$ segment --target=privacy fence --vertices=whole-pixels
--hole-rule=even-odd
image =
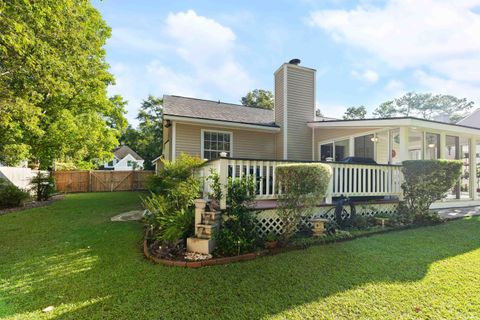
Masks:
[[[57,191],[69,193],[72,192],[103,192],[126,191],[145,190],[147,187],[147,179],[154,174],[154,171],[123,171],[101,170],[94,170],[90,171],[56,171],[52,173],[55,179]]]

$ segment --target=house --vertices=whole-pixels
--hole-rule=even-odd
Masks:
[[[114,150],[114,159],[103,165],[103,168],[107,170],[125,171],[138,170],[143,170],[144,166],[144,160],[134,151],[130,147],[123,145]]]
[[[274,180],[275,165],[288,161],[328,161],[334,172],[327,201],[341,195],[353,196],[376,195],[391,197],[401,197],[401,174],[399,165],[406,159],[461,159],[465,162],[464,173],[475,172],[477,147],[480,137],[480,129],[470,123],[453,124],[410,117],[379,119],[341,120],[315,117],[316,85],[316,70],[299,65],[299,60],[295,59],[282,65],[274,72],[275,110],[256,109],[235,104],[169,95],[164,96],[164,117],[163,158],[174,161],[179,154],[186,153],[210,160],[208,165],[220,171],[220,175],[237,176],[253,173],[258,181],[258,199],[274,199],[276,195]],[[461,182],[450,192],[447,203],[437,205],[444,206],[479,204],[475,175],[469,175],[466,186]],[[347,156],[361,157],[374,159],[378,165],[366,165],[338,163]],[[354,183],[345,183],[346,177],[351,177]]]

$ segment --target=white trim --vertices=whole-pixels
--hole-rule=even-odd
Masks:
[[[314,153],[315,145],[314,143],[315,139],[315,128],[311,128],[312,130],[312,142],[311,146],[312,150],[312,161],[315,161],[315,151]]]
[[[170,120],[175,121],[179,123],[208,125],[220,127],[229,127],[243,129],[249,129],[257,131],[279,132],[281,128],[277,127],[273,127],[251,124],[247,124],[235,122],[231,122],[219,120],[215,120],[194,118],[176,116],[168,115],[164,115],[164,120]]]
[[[337,137],[327,140],[322,140],[318,143],[328,143],[334,140],[338,141],[341,140],[347,140],[350,138],[354,138],[372,134],[389,130],[391,129],[384,128],[380,128],[382,129],[378,129],[366,131],[361,133],[357,133],[350,135]]]
[[[459,134],[475,135],[480,136],[480,129],[468,128],[453,124],[433,122],[419,119],[405,118],[399,119],[392,118],[394,119],[378,119],[356,120],[350,121],[346,120],[342,121],[331,121],[311,122],[307,124],[309,127],[324,128],[339,127],[337,128],[347,127],[351,128],[372,127],[415,127],[431,130],[444,131]]]
[[[233,156],[233,132],[231,131],[214,130],[210,129],[201,129],[201,157],[204,158],[204,133],[207,132],[214,132],[218,133],[229,134],[230,136],[230,146],[229,157],[232,158]]]
[[[172,160],[173,162],[176,158],[176,122],[174,121],[172,121],[172,150],[171,154]]]
[[[287,160],[288,158],[288,115],[287,117],[288,111],[287,103],[288,99],[287,96],[288,92],[287,90],[288,88],[287,83],[288,79],[287,64],[284,64],[284,84],[283,100],[284,98],[283,109],[284,113],[283,118],[283,160]]]

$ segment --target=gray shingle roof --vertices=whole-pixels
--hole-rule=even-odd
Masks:
[[[192,98],[170,95],[164,95],[163,100],[163,109],[164,115],[166,115],[204,119],[224,121],[258,125],[266,126],[277,127],[274,122],[274,111],[258,108],[246,107],[242,105]]]
[[[129,154],[130,154],[137,160],[143,160],[138,154],[129,147],[124,145],[119,147],[114,150],[114,154],[116,158],[120,160],[122,159]]]

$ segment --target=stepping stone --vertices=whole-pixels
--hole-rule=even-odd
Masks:
[[[125,212],[112,217],[111,220],[112,221],[140,221],[143,219],[144,215],[144,210],[132,210],[134,211]]]

